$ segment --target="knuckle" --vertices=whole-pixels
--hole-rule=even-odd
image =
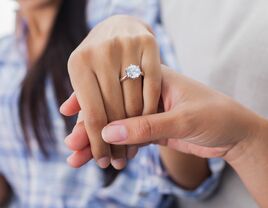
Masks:
[[[104,127],[107,123],[107,119],[101,117],[96,115],[95,117],[94,115],[92,116],[91,114],[90,118],[87,119],[87,123],[91,128],[93,127],[100,128]]]
[[[138,127],[136,130],[135,134],[136,138],[151,138],[152,132],[153,134],[153,129],[151,124],[147,118],[145,117],[143,117],[139,120]]]
[[[117,51],[119,47],[119,43],[120,41],[118,37],[112,37],[114,38],[110,38],[110,39],[103,42],[101,44],[99,47],[100,48],[102,48],[102,53],[105,54],[106,57],[113,57],[113,54]]]
[[[154,46],[154,48],[157,44],[156,43],[155,37],[150,33],[146,34],[144,34],[138,37],[141,42],[142,43],[146,45]]]
[[[76,67],[74,67],[76,64],[78,60],[77,60],[79,56],[77,50],[74,50],[69,57],[67,65],[68,65],[68,70],[70,74],[74,69]]]
[[[122,37],[117,37],[117,44],[124,50],[132,49],[138,44],[136,44],[137,42],[135,38],[131,36],[120,36]]]
[[[121,49],[119,37],[113,37],[96,44],[95,43],[94,49],[92,46],[90,56],[92,60],[99,64],[100,63],[103,65],[109,65],[117,62],[115,61],[120,55],[120,49]]]
[[[68,70],[69,74],[73,73],[77,71],[79,71],[83,69],[83,65],[87,64],[86,63],[86,60],[91,57],[92,53],[90,48],[86,50],[82,49],[77,49],[72,52],[68,60],[67,67],[68,65]]]

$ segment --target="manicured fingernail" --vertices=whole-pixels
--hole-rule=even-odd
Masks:
[[[116,169],[119,170],[123,169],[126,165],[126,159],[122,159],[124,158],[120,159],[113,159],[111,162],[112,166]]]
[[[122,125],[108,125],[110,126],[106,126],[102,131],[102,135],[103,139],[107,142],[119,142],[123,141],[127,139],[128,133],[126,127]]]
[[[103,168],[107,168],[110,164],[110,158],[108,157],[104,157],[98,160],[97,161],[98,166],[99,164],[99,167]]]

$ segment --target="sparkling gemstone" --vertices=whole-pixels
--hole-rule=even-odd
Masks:
[[[134,65],[130,65],[126,70],[126,74],[128,78],[132,79],[136,79],[140,77],[141,75],[141,68],[140,70],[139,66]]]

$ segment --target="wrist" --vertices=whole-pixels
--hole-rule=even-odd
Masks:
[[[160,154],[162,162],[170,178],[177,184],[181,187],[188,190],[193,190],[197,188],[205,179],[209,177],[210,173],[210,171],[208,165],[207,159],[201,158],[199,158],[195,156],[183,153],[180,152],[165,146],[159,146],[160,150]]]
[[[237,145],[231,150],[233,155],[237,156],[232,158],[233,157],[226,158],[226,161],[230,164],[240,177],[244,184],[260,206],[261,207],[268,207],[268,202],[267,198],[268,192],[267,188],[268,184],[268,179],[267,175],[268,169],[268,121],[262,119],[260,127],[258,132],[255,137],[251,139],[247,139]]]
[[[261,157],[267,155],[268,155],[268,121],[262,118],[258,118],[257,125],[255,126],[258,126],[254,134],[247,138],[245,138],[232,147],[232,149],[228,152],[224,158],[226,161],[228,163],[236,169],[250,162],[254,163],[255,161],[251,161],[257,159],[257,157]],[[259,163],[262,161],[257,161]]]

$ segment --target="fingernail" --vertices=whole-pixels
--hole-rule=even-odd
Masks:
[[[107,142],[120,142],[127,139],[128,133],[126,127],[122,125],[108,125],[110,126],[106,126],[102,131],[102,135],[103,139]]]
[[[103,169],[108,167],[110,164],[110,158],[108,157],[104,157],[98,160],[97,161],[97,165],[98,163],[99,167],[103,168]]]
[[[113,159],[111,162],[112,166],[116,169],[119,170],[123,169],[126,165],[126,159],[122,159],[124,158],[120,159]]]

